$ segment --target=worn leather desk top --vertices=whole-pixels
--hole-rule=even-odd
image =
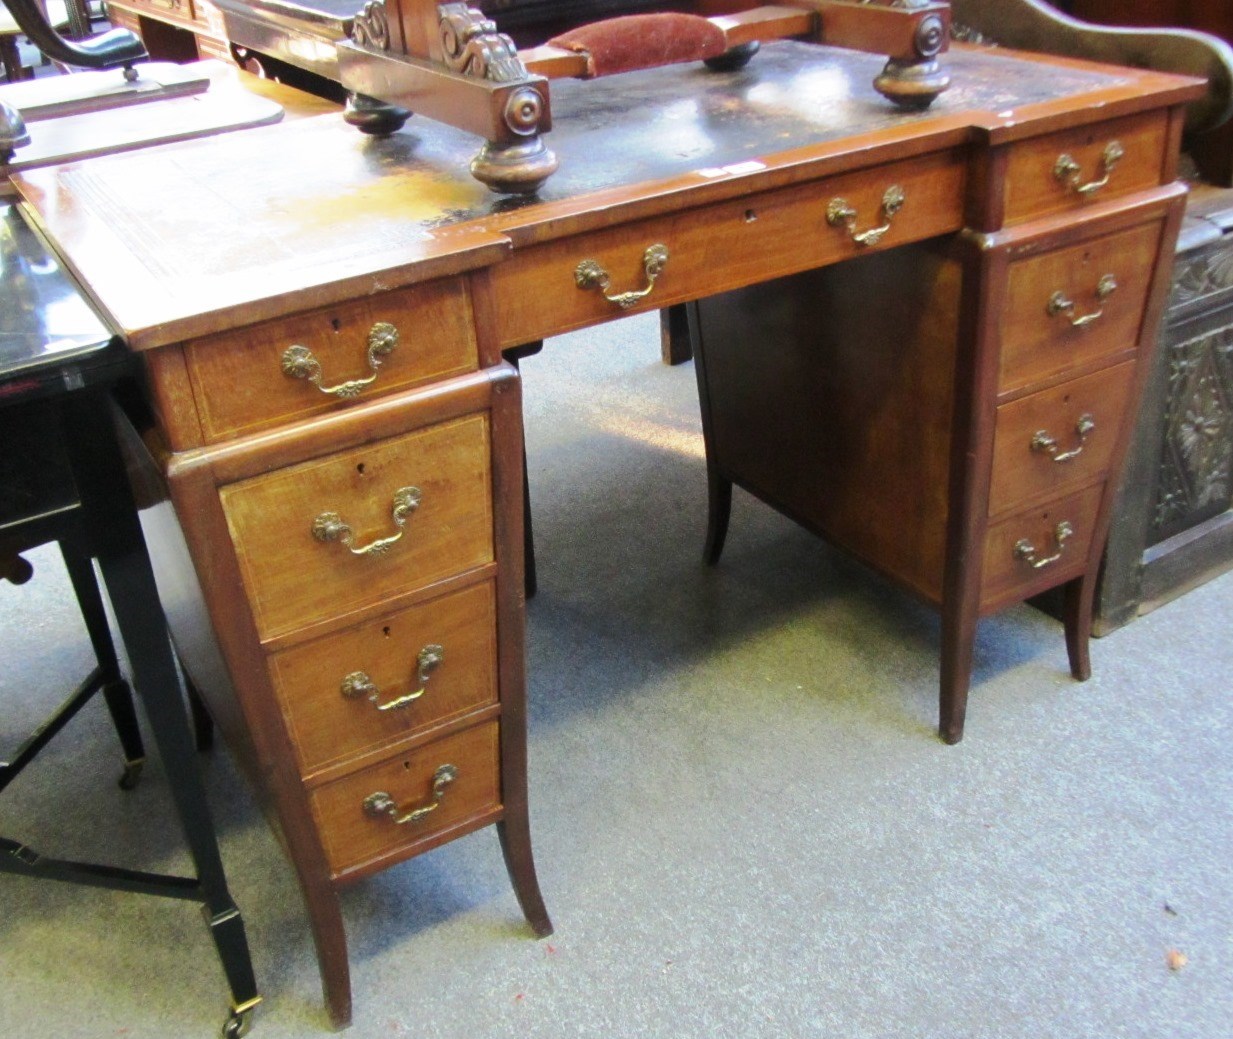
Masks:
[[[925,113],[900,112],[877,94],[870,83],[883,63],[879,56],[787,41],[768,45],[745,70],[716,74],[695,66],[675,66],[591,81],[553,83],[554,129],[545,139],[560,158],[560,170],[530,200],[495,196],[466,173],[479,139],[428,120],[414,117],[401,132],[384,139],[366,138],[333,116],[30,172],[16,179],[68,262],[135,347],[151,347],[235,325],[240,310],[250,320],[288,313],[306,288],[323,304],[496,262],[513,246],[588,229],[876,163],[880,146],[893,146],[898,157],[963,145],[977,136],[996,142],[1029,131],[1032,115],[1047,112],[1077,123],[1135,109],[1141,102],[1143,76],[1182,100],[1194,94],[1194,81],[1148,73],[1128,73],[1055,59],[1046,64],[1004,52],[958,47],[948,55],[955,84]]]

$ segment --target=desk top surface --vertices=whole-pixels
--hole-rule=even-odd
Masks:
[[[235,325],[238,310],[248,322],[497,262],[516,246],[968,143],[977,138],[993,142],[1186,100],[1201,91],[1197,80],[959,46],[948,55],[954,84],[926,113],[901,112],[872,89],[881,57],[785,40],[768,46],[742,71],[716,74],[695,66],[673,66],[585,82],[553,81],[554,130],[545,140],[560,158],[560,170],[531,199],[495,197],[466,173],[479,139],[419,117],[390,138],[365,138],[334,116],[29,172],[16,180],[64,257],[136,348],[151,347]]]
[[[128,103],[73,106],[63,101],[83,86],[102,97],[110,86],[122,88],[121,70],[96,71],[0,86],[0,99],[25,112],[30,143],[18,149],[10,163],[0,163],[0,181],[27,169],[275,123],[284,118],[296,119],[338,110],[338,106],[271,81],[264,81],[214,59],[181,66],[152,63],[138,67],[142,74],[128,92]],[[161,82],[204,81],[208,87],[160,97]],[[30,108],[59,102],[66,111],[54,117],[31,117]]]

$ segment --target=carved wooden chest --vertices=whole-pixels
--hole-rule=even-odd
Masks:
[[[1192,193],[1179,242],[1172,290],[1161,333],[1160,347],[1145,395],[1105,561],[1105,571],[1097,606],[1096,633],[1104,634],[1233,566],[1233,191],[1200,186]]]

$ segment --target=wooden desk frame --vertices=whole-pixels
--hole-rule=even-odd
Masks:
[[[1048,388],[1117,360],[1133,361],[1139,387],[1164,299],[1184,190],[1174,185],[1185,104],[1202,93],[1199,80],[1124,69],[1108,76],[1086,63],[969,51],[967,60],[1045,76],[1051,84],[1070,75],[1098,79],[1071,94],[1000,110],[943,111],[889,127],[812,140],[710,172],[689,171],[449,220],[431,211],[433,233],[389,242],[390,226],[412,227],[425,193],[484,193],[456,168],[457,134],[439,157],[432,127],[417,128],[417,154],[398,153],[402,139],[365,143],[334,122],[285,128],[267,149],[256,132],[211,146],[146,153],[146,167],[121,157],[22,175],[17,183],[73,270],[146,360],[159,423],[155,454],[185,534],[175,569],[200,583],[221,656],[202,642],[208,630],[188,600],[166,606],[181,653],[279,826],[305,894],[331,1019],[340,1026],[350,1019],[349,969],[337,888],[492,821],[498,826],[515,890],[536,934],[550,928],[531,863],[525,772],[521,436],[519,381],[501,351],[562,332],[922,242],[947,241],[959,275],[950,371],[941,379],[952,408],[939,590],[931,597],[942,609],[940,733],[952,743],[962,734],[977,618],[1054,583],[1064,582],[1068,597],[1067,645],[1075,675],[1085,677],[1093,579],[1126,436],[1085,489],[1084,550],[1064,568],[996,591],[981,582],[990,524],[992,435],[1000,407],[1028,390],[996,390],[1002,335],[999,320],[1012,277],[1033,255],[1063,255],[1131,227],[1142,229],[1146,267],[1135,291],[1116,298],[1129,334],[1094,360],[1065,364],[1041,383]],[[308,529],[333,496],[308,494],[287,525],[285,562],[270,565],[287,594],[274,614],[253,560],[258,540],[234,510],[240,490],[362,480],[422,432],[444,436],[473,419],[490,432],[485,456],[492,504],[492,557],[413,577],[408,586],[357,599],[350,584],[332,606],[287,619],[287,602],[314,591],[333,569],[338,545],[316,546]],[[306,763],[273,676],[276,656],[487,581],[496,581],[497,689],[490,703],[322,764]],[[275,213],[286,260],[265,264],[258,284],[225,270],[187,280],[178,272],[206,246],[191,235],[126,240],[116,226],[116,209],[146,206],[165,162],[234,169],[245,161],[296,163],[301,146],[320,156],[360,155],[353,195],[334,181],[318,201],[298,182],[302,222],[284,223],[281,195],[257,203],[236,236]],[[332,815],[320,798],[412,760],[417,751],[489,726],[499,734],[497,790],[457,818],[350,861],[337,842],[362,826],[359,801]],[[340,336],[339,359],[355,354],[353,339],[395,306],[437,330],[433,340],[474,341],[462,372],[388,374],[370,396],[325,401],[306,385],[303,403],[279,404],[291,390],[277,363],[288,342],[309,342],[321,354]],[[875,221],[887,180],[902,186],[913,201],[882,235],[858,244],[843,221],[827,221],[828,203],[841,196],[859,211],[858,234]],[[1114,135],[1126,146],[1107,189],[1077,194],[1052,169],[1068,153],[1093,181]],[[585,259],[611,272],[612,294],[641,293],[613,303],[575,274]],[[645,294],[644,256],[658,242],[670,257]],[[823,55],[868,83],[861,60],[828,50]],[[364,526],[376,532],[389,495],[383,484]],[[315,218],[345,237],[333,243],[309,236]],[[356,668],[349,659],[329,660],[338,675]],[[214,406],[234,396],[238,418]],[[418,782],[432,786],[431,764]]]

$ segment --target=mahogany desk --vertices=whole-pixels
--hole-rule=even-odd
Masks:
[[[333,117],[22,174],[16,182],[67,263],[146,363],[158,426],[146,434],[184,531],[160,538],[166,571],[179,561],[181,578],[167,607],[181,653],[278,824],[306,897],[332,1019],[350,1020],[349,970],[337,888],[487,824],[496,823],[519,901],[537,934],[550,929],[532,865],[525,782],[520,382],[501,350],[636,311],[700,299],[816,269],[886,262],[862,306],[906,315],[890,340],[846,339],[862,304],[851,300],[825,342],[846,374],[827,391],[845,411],[845,437],[819,465],[832,495],[852,497],[831,535],[942,611],[941,735],[954,742],[962,729],[978,617],[1056,584],[1068,589],[1067,640],[1075,675],[1086,676],[1092,586],[1111,495],[1160,311],[1184,193],[1174,182],[1183,106],[1202,92],[1197,80],[977,49],[951,51],[954,86],[926,113],[896,112],[872,90],[878,57],[788,42],[769,45],[740,73],[678,66],[594,81],[554,83],[552,145],[562,165],[534,199],[497,199],[467,174],[474,138],[416,118],[389,139],[365,139]],[[806,352],[817,325],[784,325],[784,342],[752,334],[730,363],[761,380],[827,379],[828,365],[777,362]],[[584,260],[604,269],[628,308],[605,299]],[[197,582],[217,641],[190,609]]]

